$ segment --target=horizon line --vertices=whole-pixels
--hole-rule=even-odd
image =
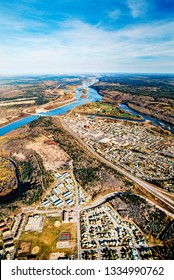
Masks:
[[[174,75],[174,72],[122,72],[114,71],[116,72],[110,71],[105,71],[101,72],[70,72],[52,73],[36,73],[12,74],[0,74],[0,78],[7,77],[24,77],[33,76],[31,77],[40,76],[55,76],[68,75],[66,76],[73,75],[91,75],[108,74],[132,74],[145,75],[143,74],[153,75],[157,74],[158,75]]]

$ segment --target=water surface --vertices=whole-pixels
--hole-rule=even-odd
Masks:
[[[88,87],[97,81],[95,80],[91,82],[87,82],[83,83],[83,85],[78,87],[76,91],[75,97],[76,101],[72,103],[67,104],[61,107],[48,111],[49,112],[39,113],[43,116],[54,116],[64,114],[68,112],[70,110],[80,105],[85,104],[89,102],[95,102],[103,99],[104,98],[100,95],[99,95],[97,91],[91,88]],[[9,132],[14,130],[39,118],[41,116],[37,115],[32,115],[30,116],[29,116],[9,124],[1,128],[0,129],[0,136],[2,136],[8,133]],[[83,88],[88,88],[87,98],[81,98],[82,93],[83,95],[82,89],[85,89]]]

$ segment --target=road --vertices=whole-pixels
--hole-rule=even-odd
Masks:
[[[81,206],[79,210],[80,211],[85,210],[96,207],[106,202],[107,202],[107,200],[115,197],[118,193],[119,192],[113,192],[109,193],[99,198],[95,201],[87,205]],[[163,208],[159,206],[158,207],[158,208],[165,212],[167,214],[174,218],[174,214],[171,213]],[[156,204],[148,199],[145,200],[153,204],[154,205]],[[143,196],[142,198],[144,198]]]
[[[91,203],[88,205],[81,206],[80,211],[85,210],[99,206],[99,205],[104,203],[108,200],[107,199],[117,196],[115,195],[119,193],[117,192],[113,192],[109,193],[105,195],[100,198],[99,198],[95,201]]]
[[[94,156],[102,162],[108,166],[122,174],[130,179],[139,185],[154,196],[154,197],[158,198],[158,199],[169,207],[171,211],[171,213],[174,213],[174,200],[168,197],[167,192],[165,196],[164,192],[152,185],[147,182],[142,180],[143,179],[138,178],[124,169],[118,166],[107,160],[101,156],[91,148],[75,133],[69,128],[61,117],[59,117],[60,121],[63,126],[83,147]]]

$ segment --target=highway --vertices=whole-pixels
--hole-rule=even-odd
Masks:
[[[109,193],[105,195],[100,198],[99,198],[93,202],[88,205],[89,204],[82,206],[81,205],[80,211],[85,210],[99,206],[99,205],[104,203],[108,200],[107,199],[117,196],[115,195],[119,193],[117,192],[112,192],[110,193]]]
[[[80,143],[83,147],[100,161],[115,170],[127,177],[139,185],[158,199],[169,207],[171,211],[171,213],[174,213],[174,200],[168,197],[167,191],[165,196],[165,190],[161,190],[145,181],[139,178],[138,178],[126,170],[118,166],[107,160],[101,156],[90,147],[75,133],[69,128],[61,117],[59,117],[59,119],[63,127]]]

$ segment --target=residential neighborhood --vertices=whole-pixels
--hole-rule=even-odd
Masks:
[[[135,175],[136,176],[149,181],[156,180],[165,181],[164,188],[170,191],[174,192],[174,186],[170,183],[170,179],[174,176],[174,151],[173,136],[164,136],[156,131],[147,123],[124,122],[117,120],[109,120],[106,118],[98,118],[77,114],[71,115],[65,117],[66,124],[70,126],[72,131],[78,134],[85,142],[89,146],[102,156],[103,156],[108,160],[113,162],[119,165]]]
[[[80,220],[81,236],[81,255],[82,259],[143,259],[143,252],[145,252],[147,258],[147,251],[149,256],[148,258],[150,259],[152,254],[150,248],[148,248],[145,237],[139,229],[132,223],[128,221],[124,220],[113,210],[111,206],[107,204],[103,204],[103,205],[93,208],[88,209],[81,212]]]

